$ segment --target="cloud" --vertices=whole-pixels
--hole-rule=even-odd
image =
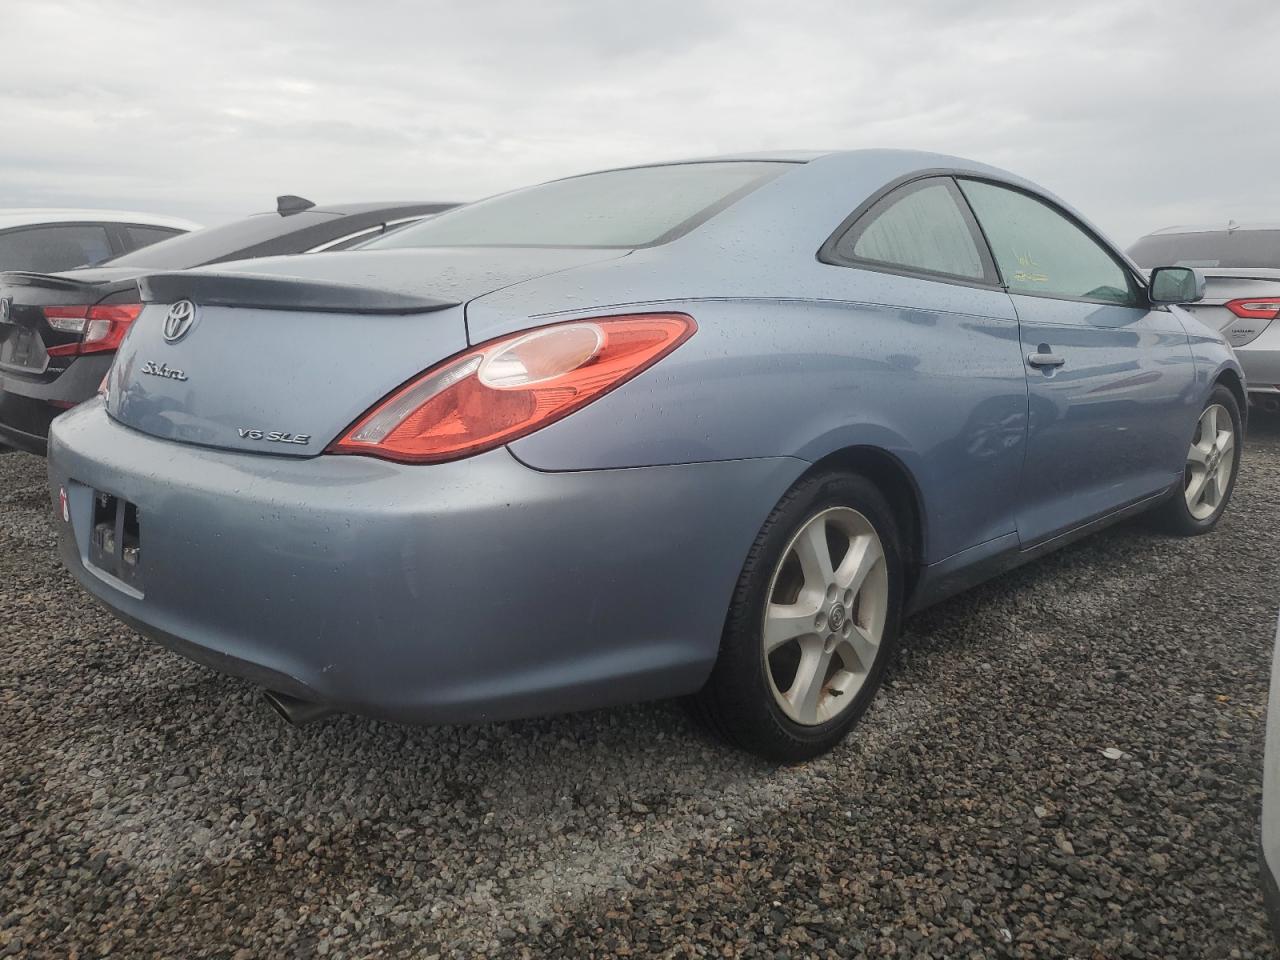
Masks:
[[[127,206],[214,221],[269,207],[276,193],[298,193],[322,201],[377,199],[470,199],[517,185],[604,166],[743,150],[819,147],[902,146],[941,150],[995,163],[1034,179],[1071,201],[1122,243],[1171,222],[1280,218],[1280,185],[1272,172],[1280,135],[1266,119],[1276,84],[1268,58],[1239,55],[1280,28],[1280,9],[1264,1],[1220,0],[1209,17],[1195,0],[1084,2],[1072,5],[916,0],[879,4],[820,1],[793,7],[750,0],[478,2],[181,2],[8,0],[0,81],[0,205]]]

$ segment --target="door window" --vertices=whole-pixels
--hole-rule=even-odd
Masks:
[[[1139,299],[1130,273],[1094,238],[1051,205],[1016,190],[972,179],[959,181],[985,233],[1010,293],[1135,306]]]
[[[931,178],[909,184],[889,194],[874,205],[836,244],[834,251],[837,260],[976,281],[989,280],[978,244],[952,182],[946,178]]]
[[[0,234],[0,270],[20,270],[44,272],[60,271],[97,263],[110,258],[113,254],[106,229],[103,225],[85,224],[67,224],[18,229]]]

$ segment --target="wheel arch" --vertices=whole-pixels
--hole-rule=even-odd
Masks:
[[[1236,398],[1239,408],[1242,423],[1247,423],[1248,409],[1248,399],[1244,381],[1236,370],[1228,367],[1221,370],[1214,381],[1214,386],[1221,385],[1226,386]]]
[[[871,481],[890,504],[901,533],[905,579],[903,595],[905,603],[909,603],[926,556],[927,530],[921,492],[914,476],[900,459],[879,447],[858,445],[838,449],[815,461],[805,472],[804,476],[833,470],[858,473]]]

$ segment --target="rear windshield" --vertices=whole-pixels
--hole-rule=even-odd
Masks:
[[[296,231],[335,219],[336,214],[311,211],[304,211],[288,216],[281,216],[274,212],[255,215],[229,223],[196,231],[156,243],[110,261],[111,266],[175,269],[187,269],[225,258]]]
[[[791,165],[778,162],[711,162],[638,168],[590,174],[526,188],[467,205],[365,245],[361,249],[454,246],[606,247],[633,248],[664,243],[686,232]]]
[[[1280,230],[1231,230],[1151,235],[1139,240],[1128,252],[1141,267],[1174,266],[1238,268],[1280,268]]]

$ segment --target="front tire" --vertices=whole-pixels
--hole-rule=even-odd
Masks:
[[[690,703],[693,713],[731,743],[771,760],[797,763],[830,750],[848,734],[875,695],[896,640],[901,613],[903,578],[899,532],[889,505],[872,482],[856,474],[822,473],[800,480],[775,507],[753,544],[733,595],[718,658],[708,682]]]
[[[1176,536],[1195,536],[1214,530],[1221,518],[1233,492],[1239,467],[1243,433],[1243,422],[1236,397],[1226,386],[1217,385],[1199,417],[1187,456],[1181,484],[1177,493],[1154,510],[1151,517],[1157,527]]]

